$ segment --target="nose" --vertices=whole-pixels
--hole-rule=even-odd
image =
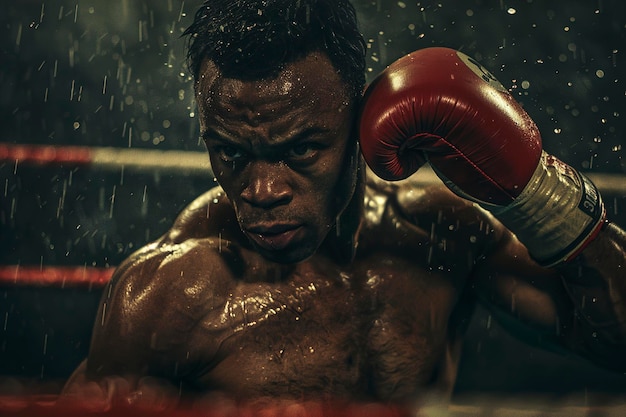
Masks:
[[[248,165],[249,175],[249,180],[241,194],[242,199],[247,203],[258,208],[268,209],[289,203],[293,197],[293,192],[287,181],[287,177],[285,172],[286,168],[283,163],[274,163],[256,162]]]

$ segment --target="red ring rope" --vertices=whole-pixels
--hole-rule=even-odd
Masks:
[[[44,146],[28,145],[12,145],[4,143],[0,143],[0,160],[21,161],[30,163],[49,164],[56,163],[54,164],[70,163],[79,165],[84,164],[89,164],[93,158],[92,151],[86,147],[74,147],[72,146],[60,147],[49,145]]]
[[[325,403],[321,402],[297,403],[296,402],[272,405],[246,404],[215,405],[211,402],[207,402],[201,409],[177,408],[160,409],[157,405],[149,406],[145,405],[135,406],[121,404],[99,407],[93,403],[60,401],[54,396],[42,396],[4,397],[0,395],[0,415],[5,415],[30,417],[83,416],[151,417],[155,416],[170,417],[250,417],[254,416],[277,417],[408,417],[415,414],[409,408],[377,403]]]
[[[23,163],[42,166],[65,165],[81,166],[86,165],[99,168],[111,169],[128,168],[147,169],[151,168],[158,169],[174,169],[186,171],[192,170],[207,173],[211,172],[209,160],[205,152],[201,152],[170,150],[165,151],[161,150],[133,148],[91,147],[39,145],[24,145],[4,143],[0,143],[0,161],[10,162],[18,165]]]
[[[6,265],[0,267],[0,285],[33,286],[54,286],[62,288],[71,286],[74,287],[85,287],[96,288],[103,287],[110,279],[115,269],[112,267],[107,268],[87,267],[65,266],[46,266],[38,267],[32,266]]]

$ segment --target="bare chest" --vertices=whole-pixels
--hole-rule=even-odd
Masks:
[[[198,348],[213,346],[204,360],[202,373],[198,377],[198,383],[206,389],[221,390],[245,396],[280,396],[297,398],[320,395],[391,399],[410,395],[429,382],[445,350],[449,317],[458,300],[458,289],[445,271],[424,269],[420,264],[404,258],[380,254],[356,262],[348,269],[315,265],[299,270],[280,282],[239,282],[233,284],[231,290],[219,306],[206,314],[192,342]]]

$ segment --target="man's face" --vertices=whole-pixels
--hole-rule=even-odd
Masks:
[[[310,53],[306,58],[288,65],[276,78],[261,80],[245,81],[221,76],[213,63],[207,60],[203,63],[196,88],[196,97],[199,107],[201,134],[207,146],[214,174],[234,206],[241,229],[256,249],[265,257],[276,262],[291,263],[304,260],[315,252],[335,222],[337,216],[351,198],[356,172],[356,162],[352,163],[355,137],[351,137],[355,109],[345,85],[326,56],[319,53]]]

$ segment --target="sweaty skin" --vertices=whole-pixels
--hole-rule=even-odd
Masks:
[[[367,188],[363,221],[356,259],[348,265],[339,265],[330,256],[317,254],[293,266],[269,262],[253,250],[238,228],[230,203],[219,187],[197,199],[181,216],[172,230],[161,240],[143,249],[121,266],[101,305],[88,364],[91,376],[149,374],[180,382],[189,390],[226,392],[242,399],[268,396],[284,398],[333,397],[358,399],[405,401],[435,387],[439,393],[448,394],[454,382],[461,336],[472,309],[466,280],[494,231],[486,216],[444,189],[385,191],[373,184]],[[397,197],[414,206],[413,216],[421,217],[417,227]]]
[[[172,397],[221,392],[240,399],[269,397],[291,399],[341,398],[405,403],[433,393],[444,398],[450,395],[455,381],[463,334],[478,299],[544,334],[543,339],[591,356],[597,352],[587,346],[588,332],[573,313],[574,301],[557,272],[539,268],[516,238],[482,209],[457,197],[442,186],[423,189],[408,181],[387,184],[358,169],[353,123],[356,109],[328,58],[314,52],[301,60],[286,66],[275,79],[245,81],[223,78],[211,62],[204,63],[196,90],[201,119],[201,132],[210,154],[213,170],[221,186],[202,195],[179,216],[169,233],[138,251],[120,266],[104,294],[96,322],[89,356],[66,385],[66,394],[80,396],[90,388],[109,398],[163,398],[154,393],[166,393]],[[613,321],[616,314],[607,301],[603,317]],[[597,242],[589,253],[605,251],[610,243]],[[160,385],[146,376],[169,383]],[[611,237],[620,234],[609,227]],[[608,297],[599,289],[597,297]]]

